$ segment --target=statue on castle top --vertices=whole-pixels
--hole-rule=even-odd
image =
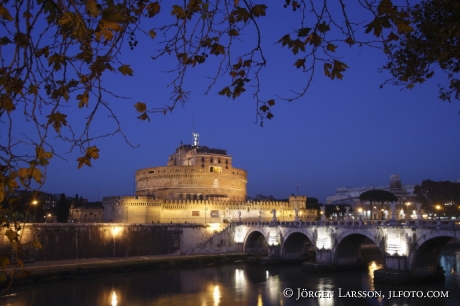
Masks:
[[[193,145],[197,147],[199,144],[199,134],[197,133],[193,133],[192,132],[193,136],[194,142],[193,140]]]

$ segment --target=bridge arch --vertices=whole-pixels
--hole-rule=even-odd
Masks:
[[[419,239],[417,239],[415,245],[410,250],[408,257],[408,270],[419,276],[436,274],[438,271],[437,266],[438,268],[439,253],[442,247],[450,240],[456,238],[455,233],[449,232],[439,232],[433,231],[430,233],[425,235]]]
[[[296,230],[290,230],[283,238],[283,242],[281,246],[281,258],[307,258],[310,246],[315,246],[312,234],[307,232]]]
[[[371,232],[367,231],[360,231],[356,232],[348,232],[338,236],[332,248],[333,259],[333,263],[337,264],[358,263],[361,258],[362,260],[361,249],[362,245],[365,240],[368,239],[374,243],[378,248],[383,259],[385,253],[384,248],[382,245]]]
[[[261,253],[268,252],[268,239],[262,231],[261,229],[255,228],[257,229],[252,229],[247,232],[245,238],[244,237],[243,251],[246,253]]]

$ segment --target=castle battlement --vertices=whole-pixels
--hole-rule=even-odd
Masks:
[[[199,145],[198,134],[193,133],[194,141],[193,145],[182,143],[168,159],[166,166],[143,168],[135,172],[136,196],[116,196],[104,197],[102,205],[104,206],[103,219],[106,222],[145,223],[206,223],[231,222],[235,220],[270,221],[272,211],[282,212],[284,219],[293,216],[293,210],[305,210],[306,196],[291,196],[288,201],[246,201],[247,172],[243,169],[233,167],[232,158],[225,149],[210,148]]]

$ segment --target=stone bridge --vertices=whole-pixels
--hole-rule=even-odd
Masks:
[[[454,238],[460,239],[460,221],[448,221],[430,220],[402,221],[368,220],[366,221],[346,221],[330,222],[326,221],[306,222],[267,222],[239,223],[235,226],[234,239],[239,245],[240,250],[250,253],[263,251],[268,252],[269,257],[286,259],[305,258],[310,247],[314,248],[316,255],[316,263],[322,265],[328,265],[336,267],[359,263],[361,258],[361,244],[368,238],[377,246],[381,253],[385,263],[385,272],[400,273],[414,277],[426,277],[439,275],[438,262],[438,255],[441,248],[450,240]]]

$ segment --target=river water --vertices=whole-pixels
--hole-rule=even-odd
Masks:
[[[373,283],[373,270],[383,267],[379,260],[370,262],[368,270],[318,274],[302,272],[300,265],[268,266],[247,265],[242,263],[222,266],[208,266],[192,269],[170,269],[99,276],[88,279],[19,287],[0,293],[0,305],[22,306],[27,305],[86,305],[129,306],[146,305],[160,306],[169,305],[190,306],[263,305],[313,305],[324,306],[347,305],[460,305],[460,247],[444,247],[438,259],[446,271],[446,278],[444,283],[428,283],[400,286],[378,285]],[[362,291],[368,295],[381,295],[373,298],[358,298],[352,296],[360,294],[356,291]],[[319,295],[318,291],[323,292],[324,297],[297,297],[301,295]],[[286,288],[292,289],[293,296],[289,298],[283,297],[283,292],[290,293]],[[427,295],[448,295],[448,297],[429,298],[420,296]],[[333,292],[334,297],[329,297],[329,292]],[[416,297],[403,297],[412,294]]]

